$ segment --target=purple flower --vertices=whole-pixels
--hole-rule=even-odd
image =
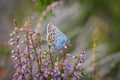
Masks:
[[[20,37],[18,34],[17,36],[18,40]]]
[[[14,77],[19,77],[17,76],[19,75],[17,71],[13,76]]]
[[[55,66],[58,66],[58,62],[55,62]]]
[[[33,45],[28,46],[32,49],[34,48]]]
[[[43,80],[43,76],[40,76],[40,80]]]
[[[11,46],[15,45],[15,42],[11,42],[9,43]]]
[[[76,77],[80,75],[76,72],[74,72],[74,76],[76,76]]]
[[[45,68],[44,73],[49,75],[50,73],[50,68],[48,67],[49,68]]]
[[[81,61],[81,63],[84,63],[86,59],[85,56],[82,56]]]
[[[70,73],[72,70],[72,66],[68,64],[66,67],[67,68],[67,72]]]
[[[14,58],[17,56],[15,55],[10,56],[13,58]]]
[[[72,70],[72,67],[68,62],[66,59],[64,62],[65,67],[68,73],[69,71],[69,74]]]
[[[31,65],[29,64],[31,63],[28,59],[27,64],[27,65]]]
[[[25,43],[25,41],[21,41],[21,44]]]
[[[25,74],[25,78],[29,79],[30,78],[30,74]]]
[[[67,56],[73,59],[76,57],[71,54],[67,54]]]
[[[35,77],[37,73],[37,71],[34,71],[33,74]]]
[[[74,76],[78,79],[79,79],[83,76],[81,74],[76,71],[75,73],[74,71]]]
[[[23,57],[24,55],[22,52],[19,56],[19,57]]]
[[[21,70],[24,75],[27,71],[26,66],[25,64],[23,67],[22,65],[22,70]]]
[[[17,60],[18,59],[17,55],[15,58],[14,56],[14,60]]]
[[[17,80],[23,80],[22,77],[23,76],[19,76]]]
[[[58,77],[58,78],[55,79],[60,80],[62,79]]]
[[[48,6],[46,10],[46,12],[50,12],[51,8],[51,6]]]
[[[20,47],[20,45],[17,45],[18,50]]]
[[[14,67],[15,70],[18,66],[18,64],[15,64]]]
[[[38,80],[35,76],[34,79],[34,80]]]
[[[67,76],[64,74],[60,75],[65,79],[63,80],[67,80]]]
[[[66,56],[67,54],[66,58],[61,58],[62,60],[63,61],[57,60],[57,62],[54,62],[54,53],[55,53],[48,45],[49,50],[44,49],[44,47],[42,47],[41,41],[45,40],[46,39],[42,39],[40,42],[39,39],[43,38],[40,36],[39,35],[37,39],[35,36],[36,39],[33,38],[35,32],[32,31],[34,30],[29,29],[29,25],[26,25],[27,27],[20,29],[19,29],[16,27],[15,26],[15,30],[11,35],[11,39],[9,40],[10,44],[14,46],[14,50],[11,51],[12,55],[12,57],[16,62],[16,59],[18,63],[13,66],[15,67],[13,68],[18,69],[19,66],[19,70],[15,70],[17,71],[13,76],[15,80],[24,80],[28,79],[33,80],[42,80],[46,79],[53,80],[59,80],[64,79],[62,80],[67,80],[74,77],[78,79],[79,80],[82,76],[82,74],[80,72],[82,68],[82,66],[85,61],[84,51],[81,51],[80,55],[79,56],[75,56],[71,54],[68,54],[65,50]],[[46,12],[50,12],[52,10],[54,12],[57,6],[64,3],[62,2],[64,1],[59,1],[61,2],[56,2],[52,4],[46,8]],[[72,59],[77,59],[75,64],[73,65],[70,64],[70,62],[68,62],[67,57],[71,58]],[[18,34],[22,33],[24,32],[24,33],[26,34],[22,36]],[[68,46],[66,45],[64,47],[66,50]],[[23,49],[25,47],[27,48],[25,48],[23,52]],[[30,22],[28,21],[25,24]],[[36,43],[40,43],[36,45]],[[50,53],[50,55],[48,54],[46,53]],[[35,41],[37,40],[38,42]],[[35,44],[35,48],[34,46]],[[64,53],[63,51],[62,53]],[[25,29],[26,28],[28,29]],[[23,39],[25,40],[22,40]],[[49,46],[49,43],[48,44]],[[24,53],[21,53],[22,52]]]
[[[35,56],[31,54],[30,56],[32,61],[33,60],[35,59]]]
[[[46,73],[43,74],[45,78],[48,78],[48,74],[44,74]]]
[[[78,69],[81,69],[83,65],[81,64],[83,63],[78,63],[77,66]]]
[[[8,41],[13,42],[15,40],[12,38]]]
[[[35,69],[38,69],[38,64],[36,64]]]

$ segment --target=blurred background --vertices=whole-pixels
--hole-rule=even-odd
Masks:
[[[16,19],[18,23],[19,27],[23,27],[23,25],[28,18],[28,17],[33,16],[35,18],[32,23],[33,27],[32,28],[36,30],[41,32],[42,36],[45,37],[46,35],[46,27],[48,23],[52,23],[58,27],[62,32],[70,38],[71,44],[72,45],[68,50],[68,52],[73,54],[75,55],[79,54],[80,50],[83,49],[87,50],[86,58],[87,58],[86,62],[84,66],[85,70],[84,73],[83,80],[120,80],[120,0],[68,0],[0,0],[0,80],[12,80],[12,77],[14,72],[13,65],[14,63],[11,57],[9,44],[8,46],[9,35],[13,30],[14,29],[13,24],[13,19]],[[53,10],[48,13],[43,13],[49,11],[49,5],[53,5],[52,9]],[[56,4],[56,1],[60,1],[59,3],[60,5]]]

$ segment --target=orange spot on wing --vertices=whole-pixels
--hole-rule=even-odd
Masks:
[[[51,34],[48,36],[48,40],[51,42],[53,42],[53,38],[52,40],[53,34]]]

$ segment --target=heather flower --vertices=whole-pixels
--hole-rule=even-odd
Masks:
[[[28,79],[30,78],[30,74],[25,74],[25,78]]]
[[[17,80],[23,80],[22,77],[23,76],[19,76]]]
[[[66,75],[64,74],[61,75],[64,80],[68,80]]]
[[[51,8],[49,5],[46,10],[46,12],[50,12]]]
[[[15,69],[20,65],[16,64],[14,65],[14,69]]]
[[[19,80],[27,79],[34,80],[39,80],[37,79],[43,80],[44,78],[46,79],[61,80],[61,79],[68,80],[69,78],[73,78],[74,77],[78,79],[82,78],[81,77],[81,73],[78,72],[82,69],[82,64],[84,63],[85,59],[82,53],[81,55],[80,53],[79,57],[74,56],[71,54],[67,54],[66,52],[67,46],[65,46],[65,51],[63,55],[63,60],[61,64],[61,62],[57,60],[55,63],[53,60],[53,51],[50,49],[49,51],[41,49],[41,47],[40,47],[38,52],[37,49],[38,51],[37,47],[34,46],[34,42],[30,43],[29,41],[33,38],[28,39],[28,35],[29,36],[28,34],[26,37],[25,35],[27,42],[26,40],[27,44],[26,43],[27,47],[26,49],[25,47],[25,53],[20,51],[21,50],[21,46],[20,48],[19,42],[15,42],[17,43],[15,48],[17,48],[17,51],[16,50],[16,49],[15,49],[11,51],[12,55],[12,58],[16,61],[18,60],[19,63],[16,63],[14,67],[16,70],[19,66],[20,70],[20,71],[15,73],[14,75],[14,79],[15,78]],[[70,62],[68,62],[66,58],[68,57],[72,59],[77,59],[77,61],[75,65],[73,66],[71,66]],[[19,40],[20,38],[20,36],[15,37]],[[29,34],[31,35],[35,34],[33,33]],[[14,41],[12,38],[10,41]],[[61,65],[63,66],[60,66]]]
[[[74,72],[74,74],[75,78],[80,79],[81,78],[81,74],[77,73],[79,72]]]
[[[19,77],[17,76],[19,75],[17,71],[13,76],[14,78]]]
[[[79,55],[75,56],[72,54],[67,53],[67,49],[70,47],[67,45],[65,45],[61,54],[62,55],[61,59],[54,60],[54,54],[58,54],[55,52],[53,52],[51,45],[47,43],[48,48],[47,49],[42,47],[42,44],[41,44],[43,40],[38,32],[36,36],[35,33],[35,32],[29,29],[30,25],[30,23],[28,22],[26,22],[24,28],[20,28],[20,29],[16,27],[15,30],[9,35],[12,37],[9,41],[11,45],[12,43],[13,49],[11,52],[12,53],[12,57],[16,63],[14,66],[14,69],[16,69],[16,71],[13,77],[15,80],[59,80],[64,79],[62,80],[67,80],[75,78],[79,80],[82,76],[83,65],[85,61],[85,51],[80,51]],[[72,63],[67,60],[68,56],[70,59],[74,59],[76,60],[74,64],[72,65],[70,64]],[[20,35],[21,33],[25,35],[21,36]],[[35,39],[33,36],[34,35],[35,35]],[[24,51],[23,49],[22,47],[24,47]],[[57,3],[56,5],[58,5]]]
[[[22,70],[21,70],[23,74],[27,72],[26,65],[23,65],[22,68]]]
[[[67,62],[69,61],[65,60],[64,64],[67,71],[69,74],[72,70],[72,66]]]

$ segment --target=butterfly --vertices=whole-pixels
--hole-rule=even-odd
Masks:
[[[47,26],[47,32],[46,41],[55,49],[60,49],[64,47],[65,45],[69,45],[70,44],[70,40],[66,37],[67,36],[63,34],[56,26],[51,23],[50,22]]]

